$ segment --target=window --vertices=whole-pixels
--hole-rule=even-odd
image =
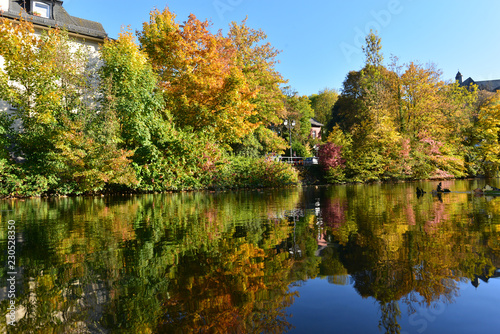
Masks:
[[[35,1],[34,3],[33,1],[33,15],[38,16],[45,18],[50,18],[50,5],[45,3]]]
[[[313,130],[312,133],[312,138],[315,139],[316,139],[317,136],[316,131]]]

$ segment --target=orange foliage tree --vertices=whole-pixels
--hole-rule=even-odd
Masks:
[[[143,30],[137,34],[143,49],[149,56],[153,67],[160,77],[159,85],[163,91],[167,107],[174,115],[176,124],[182,128],[191,128],[195,131],[212,132],[218,142],[226,144],[236,141],[256,128],[256,124],[247,119],[255,113],[255,108],[250,99],[256,94],[251,89],[243,72],[236,64],[236,47],[230,38],[223,37],[220,31],[214,34],[209,31],[210,25],[208,21],[201,21],[191,14],[188,20],[182,24],[175,21],[176,15],[167,8],[162,11],[156,10],[150,13],[150,21],[143,24]]]

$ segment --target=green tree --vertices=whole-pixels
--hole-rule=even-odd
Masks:
[[[151,145],[164,140],[171,130],[171,126],[168,112],[164,111],[163,98],[157,90],[157,83],[158,79],[151,66],[146,55],[137,46],[130,31],[123,31],[117,40],[106,40],[101,50],[101,56],[104,64],[100,69],[100,75],[102,79],[102,105],[114,110],[120,123],[120,134],[123,146],[130,150],[135,150],[141,147]]]
[[[338,99],[339,95],[337,91],[333,89],[326,88],[317,94],[312,94],[309,98],[311,101],[311,106],[314,111],[314,118],[321,123],[325,125],[329,123],[331,119],[332,115],[332,109]]]
[[[261,157],[269,153],[279,154],[283,154],[288,145],[284,138],[280,137],[277,132],[272,130],[274,126],[271,128],[261,125],[256,130],[242,138],[240,142],[232,145],[233,151],[235,154],[248,157]]]
[[[311,126],[310,119],[314,116],[314,112],[311,106],[309,98],[305,95],[301,96],[295,91],[288,87],[283,90],[285,97],[285,107],[287,112],[286,119],[291,121],[295,121],[295,126],[291,129],[293,150],[297,156],[310,156],[311,152],[310,137]],[[289,142],[290,131],[283,125],[283,133]]]
[[[54,191],[65,193],[102,191],[107,184],[117,184],[130,185],[136,182],[128,158],[131,153],[117,147],[117,129],[112,110],[101,110],[95,102],[98,91],[99,80],[96,76],[97,63],[85,45],[75,46],[64,31],[53,29],[36,36],[33,24],[23,21],[15,24],[8,20],[1,20],[0,25],[0,55],[4,57],[5,65],[0,80],[0,98],[18,106],[14,116],[18,129],[11,134],[11,145],[17,155],[25,158],[26,162],[21,168],[28,174],[37,175],[45,179]]]

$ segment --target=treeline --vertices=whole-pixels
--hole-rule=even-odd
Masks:
[[[312,96],[302,96],[286,86],[287,82],[276,69],[278,51],[267,42],[265,32],[249,28],[245,22],[231,24],[226,35],[210,32],[210,22],[198,20],[193,14],[181,25],[170,9],[151,11],[149,20],[135,35],[126,30],[115,40],[106,40],[98,52],[92,52],[83,45],[71,41],[65,31],[55,29],[37,34],[30,22],[0,20],[0,55],[4,65],[0,70],[0,98],[17,108],[0,112],[0,196],[60,195],[111,192],[157,192],[177,190],[269,187],[297,184],[299,176],[292,167],[274,161],[272,157],[292,154],[304,157],[318,155],[329,182],[363,182],[375,180],[449,178],[481,175],[494,176],[498,172],[499,160],[498,130],[500,115],[498,94],[492,97],[475,89],[441,81],[441,72],[431,65],[408,64],[400,66],[395,56],[387,67],[383,63],[380,40],[374,33],[367,36],[365,49],[366,63],[363,70],[348,73],[340,94],[333,90],[326,89]],[[327,126],[322,139],[311,137],[311,117]],[[295,126],[291,129],[284,125],[285,120]]]
[[[457,178],[482,175],[487,176],[496,176],[499,168],[500,95],[477,90],[477,86],[461,87],[458,82],[444,82],[441,78],[441,73],[433,64],[423,65],[412,63],[401,65],[396,57],[392,57],[389,66],[384,66],[380,38],[372,32],[366,39],[364,50],[366,61],[362,70],[349,72],[343,84],[342,91],[332,108],[328,121],[328,143],[320,152],[320,160],[326,169],[330,182],[359,182],[398,179],[434,179]]]
[[[92,53],[83,46],[71,41],[66,32],[56,29],[37,35],[29,22],[0,21],[0,55],[4,60],[4,66],[0,71],[0,99],[17,107],[13,113],[1,111],[0,132],[0,196],[33,196],[45,194],[77,194],[116,191],[157,192],[175,190],[283,186],[299,182],[297,172],[289,166],[264,158],[267,153],[283,154],[287,148],[289,131],[284,131],[283,119],[293,119],[297,121],[293,132],[295,151],[302,155],[311,154],[311,146],[308,142],[312,112],[308,98],[283,87],[286,81],[275,69],[277,52],[266,40],[263,31],[250,29],[244,21],[240,24],[232,23],[227,35],[210,33],[210,23],[191,16],[181,25],[169,8],[162,11],[153,11],[135,38],[131,31],[123,31],[117,40],[107,40],[97,53]]]

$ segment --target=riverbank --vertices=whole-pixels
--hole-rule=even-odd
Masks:
[[[4,163],[0,165],[0,198],[9,198],[50,197],[66,196],[120,194],[140,194],[187,191],[210,190],[220,191],[227,190],[289,187],[301,184],[298,170],[287,164],[272,161],[262,158],[228,157],[219,163],[190,170],[189,166],[182,170],[176,166],[166,167],[162,170],[153,169],[147,165],[135,166],[136,173],[135,182],[127,184],[111,183],[105,184],[96,191],[85,191],[83,186],[78,181],[83,183],[86,179],[65,180],[63,175],[45,175],[37,173],[34,167]]]
[[[136,167],[138,181],[132,185],[115,184],[111,183],[105,185],[97,191],[84,191],[75,180],[68,181],[61,177],[47,176],[35,173],[32,167],[14,164],[6,164],[4,160],[0,160],[0,198],[62,197],[136,194],[149,194],[170,193],[190,191],[226,191],[246,189],[260,189],[341,184],[397,183],[432,181],[427,179],[417,180],[404,179],[374,180],[367,182],[360,182],[344,180],[343,182],[329,182],[328,175],[320,165],[304,166],[294,166],[261,158],[250,158],[238,156],[232,156],[208,167],[201,167],[194,171],[185,170],[182,174],[179,167],[165,168],[161,173],[145,165]]]

